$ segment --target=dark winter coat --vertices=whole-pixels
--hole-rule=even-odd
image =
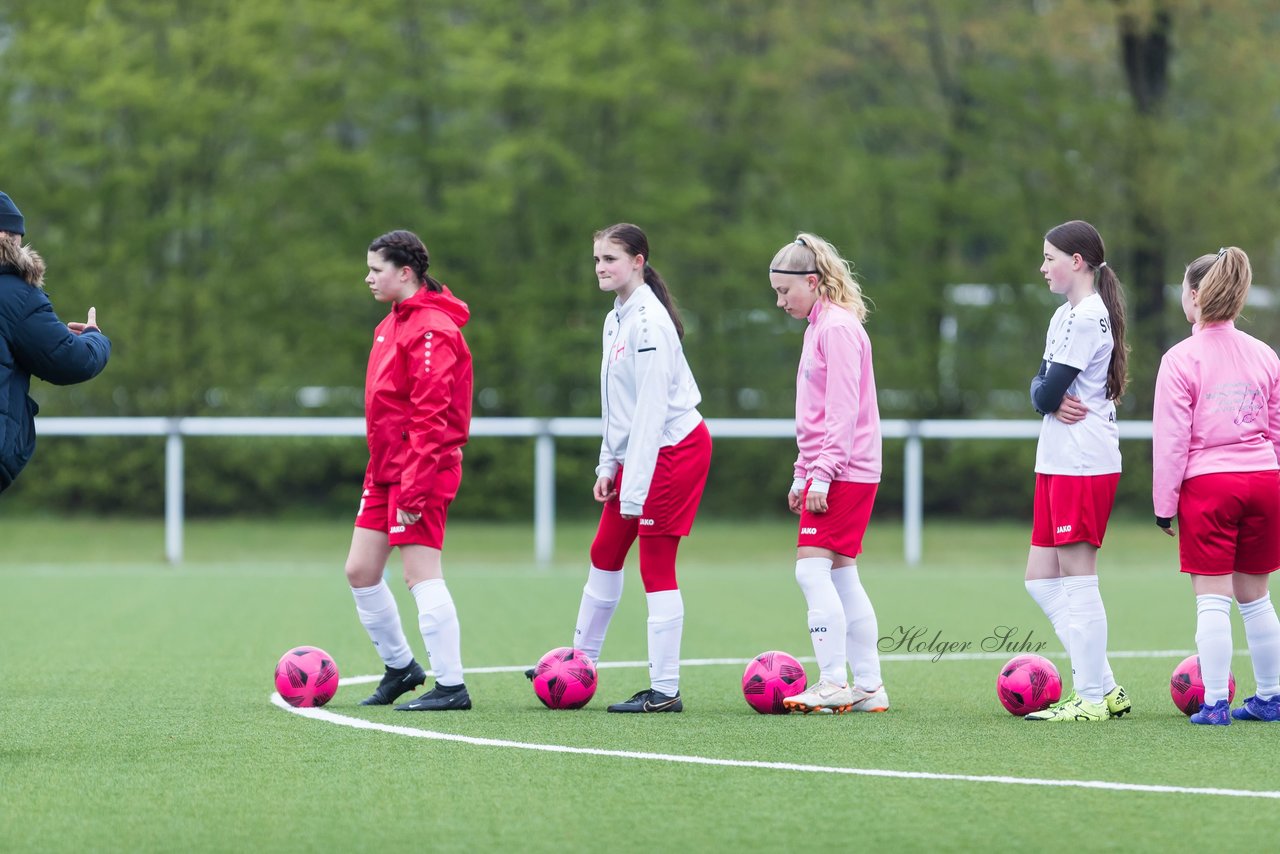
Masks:
[[[112,349],[109,339],[99,331],[92,330],[76,335],[58,318],[42,288],[44,264],[37,253],[0,240],[0,492],[8,487],[33,455],[36,440],[33,419],[39,407],[29,396],[30,378],[34,376],[54,384],[67,385],[88,380],[103,371]]]

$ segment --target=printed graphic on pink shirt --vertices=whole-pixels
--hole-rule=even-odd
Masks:
[[[1205,414],[1229,414],[1233,416],[1233,423],[1239,425],[1253,422],[1263,410],[1262,388],[1251,382],[1222,382],[1211,386],[1204,396]]]

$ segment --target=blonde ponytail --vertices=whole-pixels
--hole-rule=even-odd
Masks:
[[[850,310],[861,322],[865,322],[868,312],[867,303],[851,263],[842,257],[834,246],[819,236],[803,232],[797,235],[796,239],[779,250],[770,264],[771,271],[793,273],[815,273],[819,278],[816,289],[820,298]]]

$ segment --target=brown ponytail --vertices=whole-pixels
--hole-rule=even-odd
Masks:
[[[644,282],[651,288],[670,316],[679,338],[683,340],[684,330],[681,318],[673,297],[661,276],[649,263],[649,247],[646,235],[638,226],[628,223],[619,223],[596,232],[592,239],[596,241],[607,239],[617,243],[632,257],[643,256],[645,260],[643,275]]]
[[[1125,300],[1121,283],[1105,259],[1105,247],[1099,232],[1089,222],[1074,220],[1057,226],[1049,231],[1043,239],[1069,256],[1079,254],[1094,273],[1094,287],[1107,308],[1113,344],[1106,384],[1106,397],[1118,403],[1127,385],[1128,348],[1125,343],[1126,321]]]

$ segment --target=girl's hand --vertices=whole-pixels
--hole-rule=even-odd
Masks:
[[[826,512],[828,508],[828,495],[824,492],[816,492],[810,488],[805,500],[805,506],[808,512],[821,514]]]
[[[613,487],[613,478],[609,477],[599,477],[594,486],[593,491],[593,496],[597,502],[604,503],[617,497],[617,492]]]
[[[1077,423],[1085,418],[1089,411],[1082,403],[1079,397],[1067,393],[1058,409],[1054,414],[1056,419],[1065,424],[1072,424]]]
[[[421,518],[422,514],[411,512],[402,508],[397,508],[397,521],[402,525],[412,525],[417,523]]]
[[[790,511],[799,516],[803,508],[804,497],[802,491],[790,491],[788,494],[788,504]]]

